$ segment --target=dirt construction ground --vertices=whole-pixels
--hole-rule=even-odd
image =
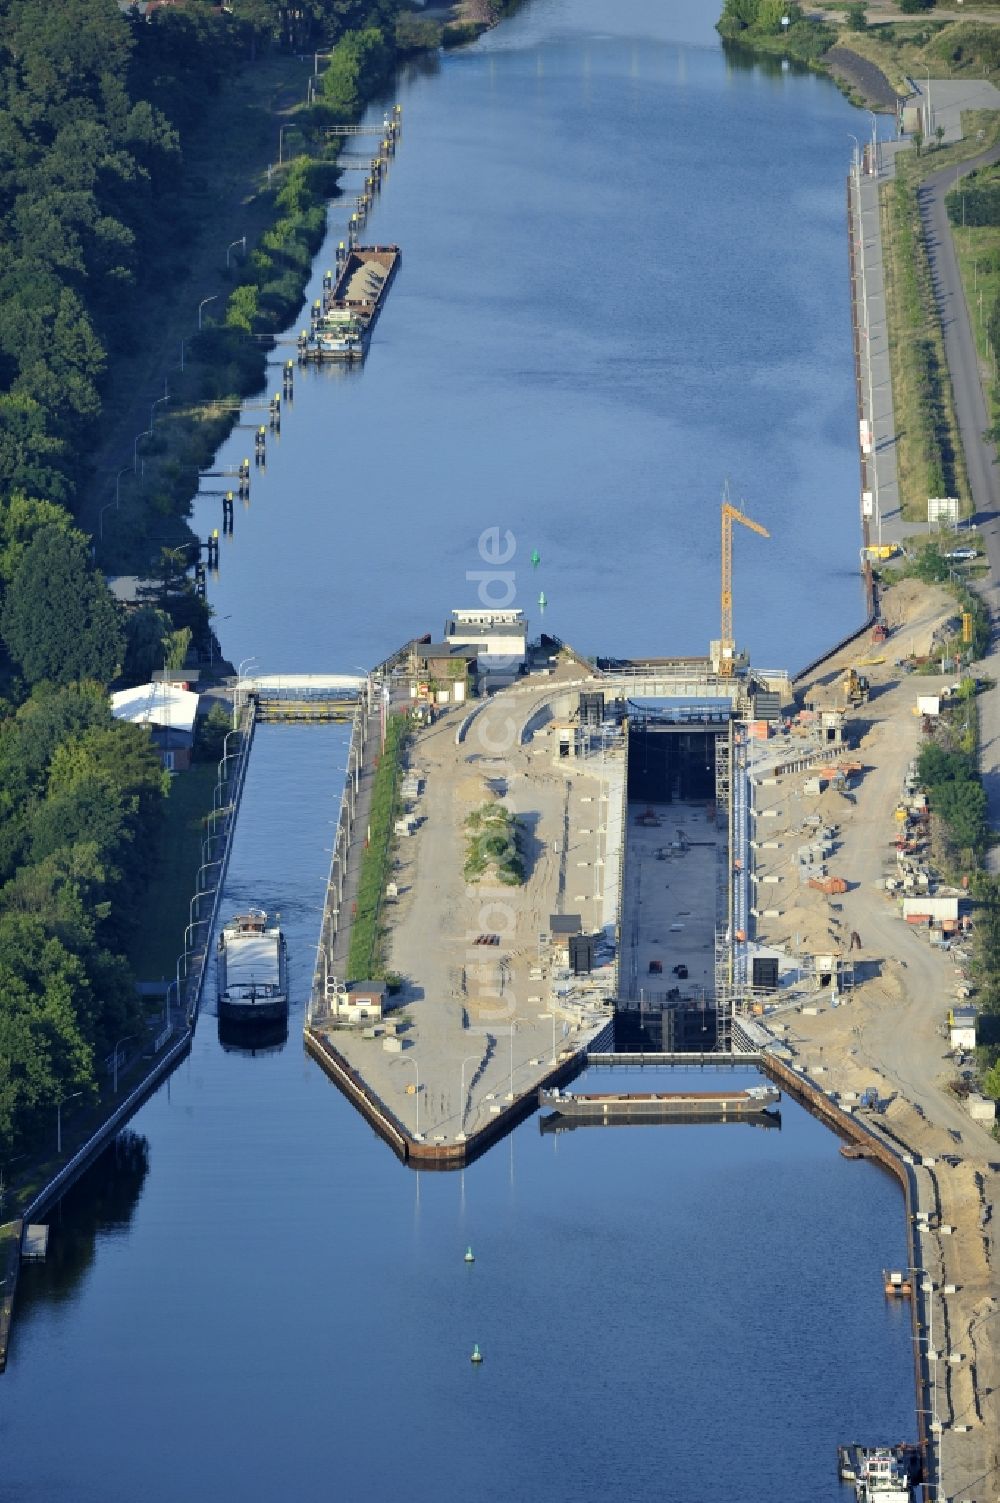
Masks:
[[[829,787],[817,797],[804,792],[808,771],[772,776],[757,760],[754,828],[766,831],[767,845],[755,854],[756,889],[776,916],[758,920],[759,938],[804,955],[838,950],[852,961],[855,982],[831,1004],[829,992],[816,991],[806,1009],[776,1014],[770,1023],[793,1052],[793,1063],[821,1088],[852,1100],[866,1090],[875,1092],[883,1109],[857,1114],[915,1159],[921,1207],[931,1207],[930,1230],[921,1230],[919,1259],[934,1285],[935,1405],[942,1428],[940,1442],[947,1497],[983,1502],[1000,1498],[1000,1397],[997,1362],[1000,1316],[995,1210],[1000,1182],[1000,1145],[954,1092],[958,1072],[948,1050],[944,1018],[964,977],[960,949],[950,952],[930,946],[927,929],[905,925],[895,898],[884,890],[883,879],[895,866],[895,809],[922,739],[922,718],[914,713],[917,694],[933,694],[955,680],[906,673],[894,663],[911,653],[928,653],[932,633],[955,609],[945,592],[906,581],[887,595],[886,612],[896,628],[883,648],[852,647],[824,665],[821,679],[803,689],[830,688],[851,663],[871,679],[871,698],[848,719],[848,739],[864,769],[850,800]],[[826,872],[846,879],[849,891],[829,897],[799,883],[797,848],[806,838],[802,820],[817,813],[834,837]],[[850,950],[852,932],[862,947]]]

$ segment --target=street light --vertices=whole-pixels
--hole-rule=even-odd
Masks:
[[[122,1044],[132,1040],[136,1036],[125,1036],[115,1043],[113,1055],[113,1093],[117,1096],[118,1088],[118,1051]]]
[[[419,1101],[420,1086],[418,1066],[416,1060],[412,1058],[408,1058],[403,1062],[411,1065],[414,1069],[416,1079],[415,1090],[416,1114],[416,1126],[415,1135],[419,1140],[420,1136],[420,1129],[419,1124],[420,1120]]]
[[[138,456],[137,452],[138,444],[142,438],[152,434],[152,429],[147,429],[135,437],[134,444],[133,473],[136,473],[138,469]]]
[[[82,1090],[62,1098],[57,1103],[57,1154],[61,1156],[62,1150],[61,1125],[61,1111],[62,1105],[66,1102],[77,1098],[83,1094]]]
[[[226,262],[227,270],[230,266],[230,251],[237,246],[241,247],[242,253],[245,257],[246,251],[246,235],[243,236],[231,242],[226,251]]]
[[[245,670],[258,662],[254,655],[243,660],[238,664],[237,671],[237,681],[236,692],[234,702],[234,716],[237,715],[241,707],[241,691]]]
[[[465,1071],[465,1066],[470,1062],[478,1062],[482,1056],[477,1054],[467,1057],[462,1063],[461,1069],[460,1116],[460,1130],[464,1131],[464,1127],[466,1112]]]
[[[212,295],[205,298],[199,303],[198,312],[198,328],[200,332],[203,327],[203,310],[206,305],[212,301],[217,300],[219,295]]]
[[[296,128],[287,123],[279,127],[279,159],[278,166],[282,165],[283,161],[283,137],[286,130]]]
[[[169,400],[169,392],[165,391],[164,395],[154,400],[150,408],[150,427],[149,431],[152,432],[154,424],[154,414],[156,406]]]
[[[333,49],[325,51],[317,51],[314,55],[314,77],[318,75],[318,62],[321,57],[329,57],[333,55]]]
[[[516,1015],[511,1022],[509,1041],[510,1045],[509,1067],[510,1081],[509,1100],[513,1101],[514,1097],[514,1078],[513,1045],[517,1023]]]
[[[551,1062],[554,1066],[556,1062],[556,1017],[554,1012],[547,1012],[538,1015],[539,1020],[547,1020],[551,1019],[552,1027],[552,1051]]]

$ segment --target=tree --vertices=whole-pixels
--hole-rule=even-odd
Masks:
[[[53,527],[68,534],[73,531],[71,515],[62,507],[49,501],[37,500],[16,491],[5,499],[0,498],[0,584],[9,583],[28,546],[36,534],[44,527]],[[76,535],[82,541],[82,533]]]
[[[846,14],[848,29],[857,32],[861,32],[867,30],[867,21],[865,4],[860,2],[849,5]]]
[[[144,606],[129,613],[126,619],[126,646],[123,675],[128,684],[148,683],[153,672],[165,666],[165,656],[172,627],[171,619],[167,613],[152,606]]]
[[[124,636],[115,604],[101,576],[89,564],[80,537],[51,526],[42,527],[29,544],[12,577],[0,621],[0,627],[10,655],[31,685],[45,678],[62,685],[77,679],[94,679],[107,684],[118,670],[124,656]]]

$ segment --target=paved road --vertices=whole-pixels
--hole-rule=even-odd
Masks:
[[[1000,161],[1000,147],[995,147],[966,162],[943,169],[926,180],[920,191],[919,200],[935,291],[943,323],[946,353],[977,523],[981,528],[991,572],[980,588],[994,621],[1000,619],[1000,472],[995,444],[984,436],[989,421],[979,375],[979,363],[945,205],[945,196],[959,178],[979,166]],[[990,825],[1000,830],[1000,687],[980,697],[981,771],[987,793]],[[995,650],[983,666],[986,676],[1000,680],[1000,660]],[[1000,851],[993,851],[990,858],[991,870],[1000,871]]]

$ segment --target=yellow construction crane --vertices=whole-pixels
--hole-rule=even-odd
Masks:
[[[733,635],[732,586],[732,525],[737,522],[764,537],[771,536],[765,528],[748,517],[730,503],[727,489],[722,503],[721,522],[722,546],[721,601],[721,634],[719,648],[719,673],[721,677],[732,677],[734,672],[735,644]]]

